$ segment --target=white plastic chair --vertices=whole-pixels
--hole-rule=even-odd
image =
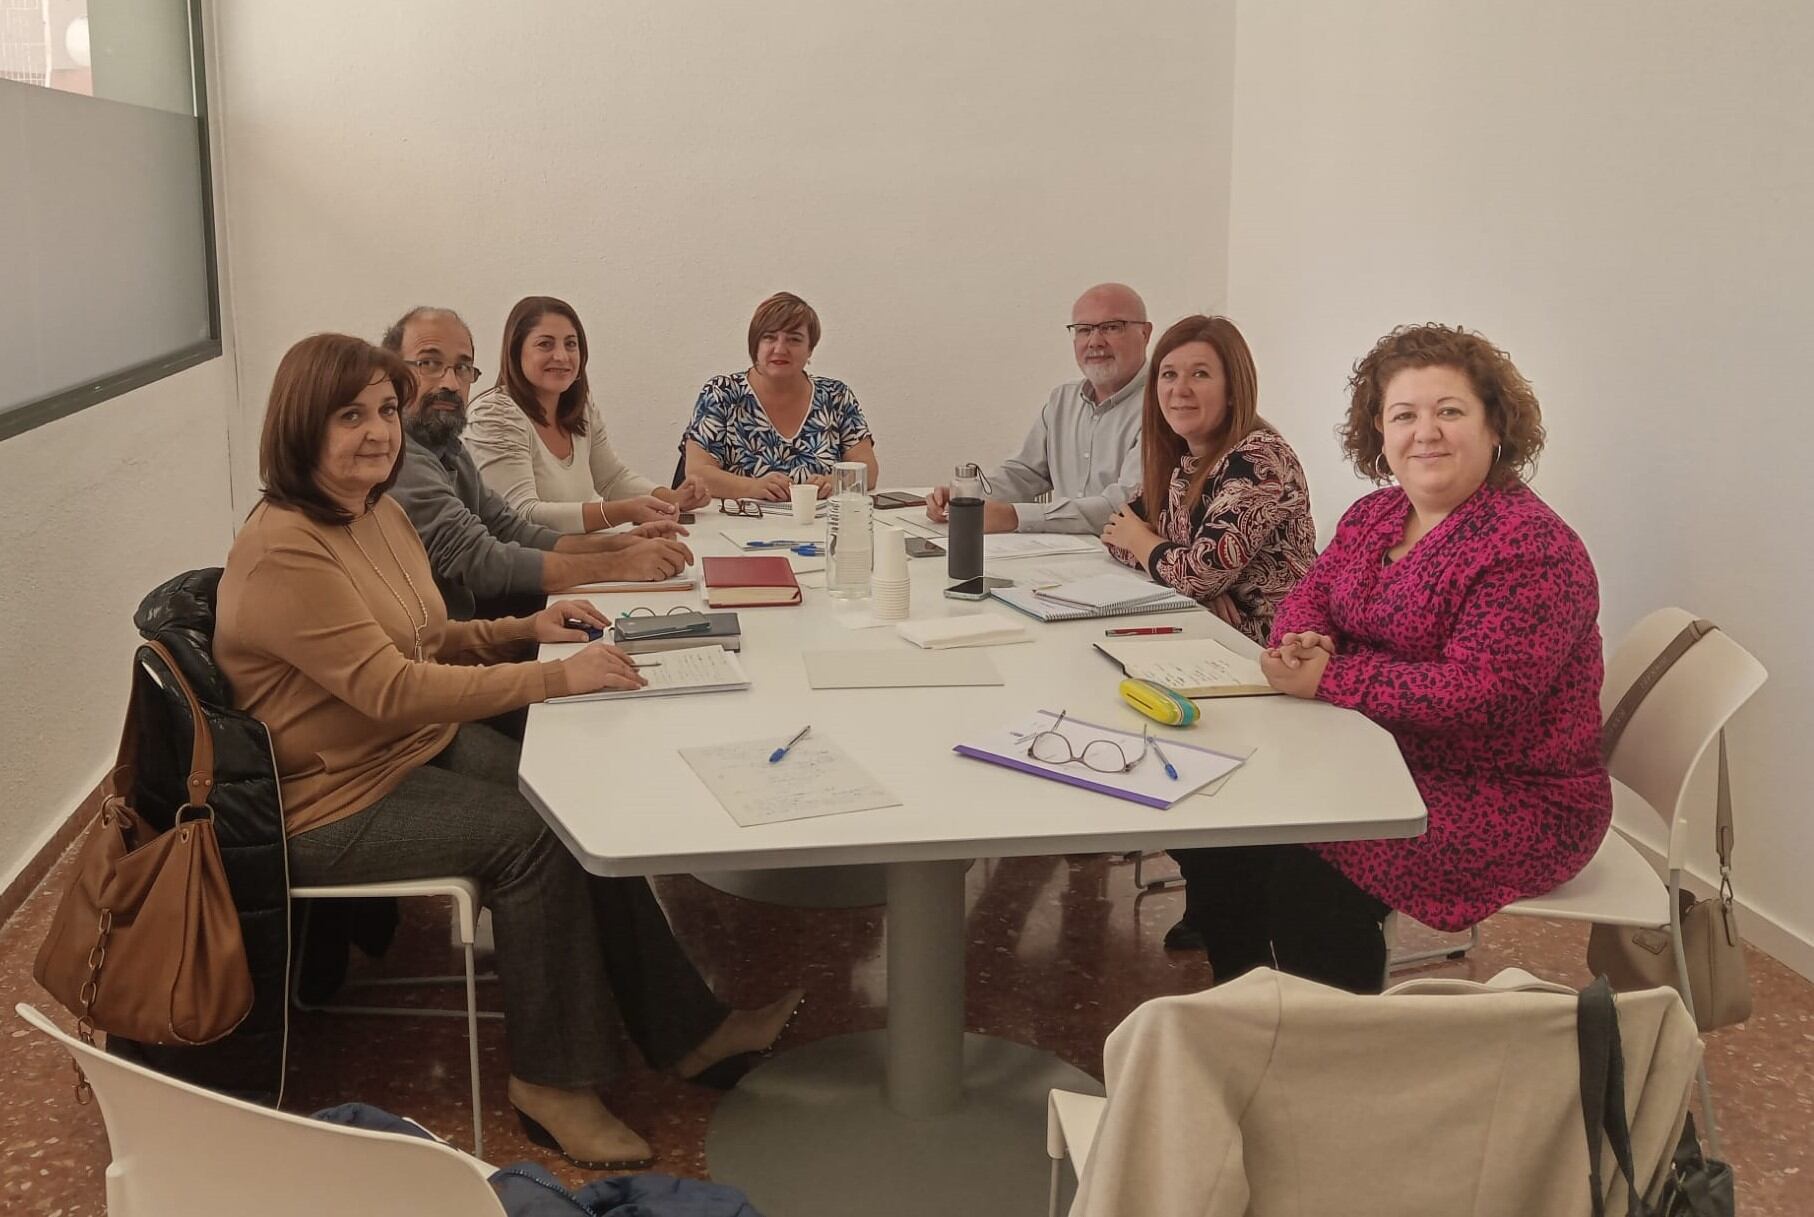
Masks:
[[[98,1101],[113,1156],[104,1176],[109,1217],[194,1217],[201,1214],[257,1213],[261,1217],[317,1217],[325,1213],[355,1213],[379,1216],[431,1213],[441,1217],[504,1217],[505,1211],[486,1179],[493,1168],[440,1142],[319,1122],[217,1094],[114,1057],[65,1033],[35,1007],[21,1003],[15,1007],[22,1019],[62,1044],[85,1073]]]
[[[385,897],[448,897],[452,903],[452,928],[464,954],[464,976],[364,978],[353,984],[403,986],[457,983],[463,978],[465,985],[474,1154],[483,1156],[482,1117],[477,1027],[479,1018],[503,1018],[500,1012],[478,1010],[476,996],[475,946],[479,905],[477,885],[463,876],[331,886],[291,887],[292,899],[351,899]],[[459,1011],[415,1008],[332,1004],[311,1005],[304,1002],[300,994],[301,969],[297,970],[291,989],[291,1001],[296,1009],[324,1012],[413,1017],[462,1017]],[[305,917],[301,936],[306,940],[307,922]]]
[[[1629,721],[1609,762],[1616,821],[1648,812],[1668,825],[1667,887],[1650,863],[1620,831],[1610,830],[1584,871],[1551,892],[1506,906],[1501,914],[1669,930],[1675,951],[1680,995],[1693,1015],[1680,932],[1678,893],[1682,883],[1689,827],[1688,780],[1733,716],[1764,683],[1768,673],[1754,657],[1722,630],[1713,631],[1687,650],[1649,692]],[[1685,610],[1671,607],[1652,612],[1631,629],[1608,662],[1600,704],[1604,720],[1657,655],[1696,617]],[[1718,1153],[1718,1137],[1704,1065],[1699,1076],[1703,1129],[1713,1152]],[[1701,818],[1699,831],[1708,832],[1708,820]],[[1478,942],[1477,926],[1468,946]]]
[[[1106,1101],[1105,1097],[1052,1088],[1048,1093],[1047,1153],[1052,1163],[1047,1217],[1057,1217],[1064,1159],[1069,1155],[1076,1176],[1081,1180]]]

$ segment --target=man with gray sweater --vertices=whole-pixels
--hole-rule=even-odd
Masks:
[[[1100,534],[1111,517],[1141,490],[1142,471],[1140,439],[1146,375],[1146,347],[1152,331],[1143,299],[1129,286],[1107,282],[1086,290],[1074,304],[1068,329],[1082,379],[1057,386],[1049,395],[1020,451],[984,477],[984,532],[1050,532]],[[927,516],[936,523],[946,521],[951,488],[938,485],[927,496]]]
[[[668,521],[640,525],[628,532],[565,535],[522,518],[483,483],[461,440],[470,386],[477,376],[470,330],[454,311],[420,306],[406,314],[384,335],[383,346],[402,355],[414,373],[418,393],[404,413],[405,449],[397,481],[389,492],[407,512],[423,543],[450,617],[457,619],[516,615],[541,608],[543,596],[598,581],[660,581],[681,572],[693,557],[678,537],[686,530]]]

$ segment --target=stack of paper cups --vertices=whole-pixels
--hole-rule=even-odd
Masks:
[[[878,527],[875,531],[875,561],[871,581],[871,611],[876,618],[884,620],[903,620],[909,617],[910,587],[903,533],[896,528]]]

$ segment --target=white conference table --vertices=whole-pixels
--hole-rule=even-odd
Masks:
[[[801,651],[912,647],[889,627],[850,630],[838,620],[866,603],[831,600],[822,574],[802,574],[803,606],[740,609],[748,691],[531,707],[519,786],[584,866],[597,875],[639,875],[882,863],[886,877],[888,1030],[839,1036],[776,1054],[720,1103],[706,1145],[713,1177],[743,1189],[769,1217],[922,1211],[933,1195],[941,1211],[1038,1212],[1046,1168],[1040,1148],[1046,1089],[1101,1087],[1046,1052],[964,1032],[965,870],[977,858],[1418,836],[1426,812],[1391,735],[1356,713],[1284,696],[1201,701],[1198,724],[1153,732],[1252,757],[1217,791],[1158,810],[962,757],[951,750],[959,738],[1005,727],[1040,709],[1068,710],[1073,718],[1138,731],[1145,721],[1117,697],[1119,673],[1089,645],[1112,626],[1171,624],[1252,655],[1254,644],[1207,611],[1042,624],[999,603],[948,601],[945,558],[911,559],[913,618],[992,614],[1026,623],[1032,642],[986,648],[1005,684],[948,688],[811,690]],[[751,827],[738,826],[679,756],[681,746],[747,740],[773,747],[810,722],[815,736],[831,738],[901,801],[902,806]],[[794,536],[780,521],[737,521],[706,510],[689,539],[697,554],[736,553],[733,537]],[[698,592],[592,595],[609,615],[633,606],[703,605]],[[990,561],[1001,575],[1048,560]],[[877,513],[879,524],[922,513]]]

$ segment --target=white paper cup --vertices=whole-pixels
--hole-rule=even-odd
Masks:
[[[890,580],[878,576],[871,579],[871,612],[877,618],[883,620],[904,620],[909,616],[911,582],[907,579]]]
[[[876,531],[874,577],[877,582],[904,582],[907,578],[907,560],[905,550],[905,536],[898,529],[878,527]]]
[[[790,489],[790,500],[794,522],[802,525],[814,523],[819,488],[815,485],[809,484],[794,484]]]

